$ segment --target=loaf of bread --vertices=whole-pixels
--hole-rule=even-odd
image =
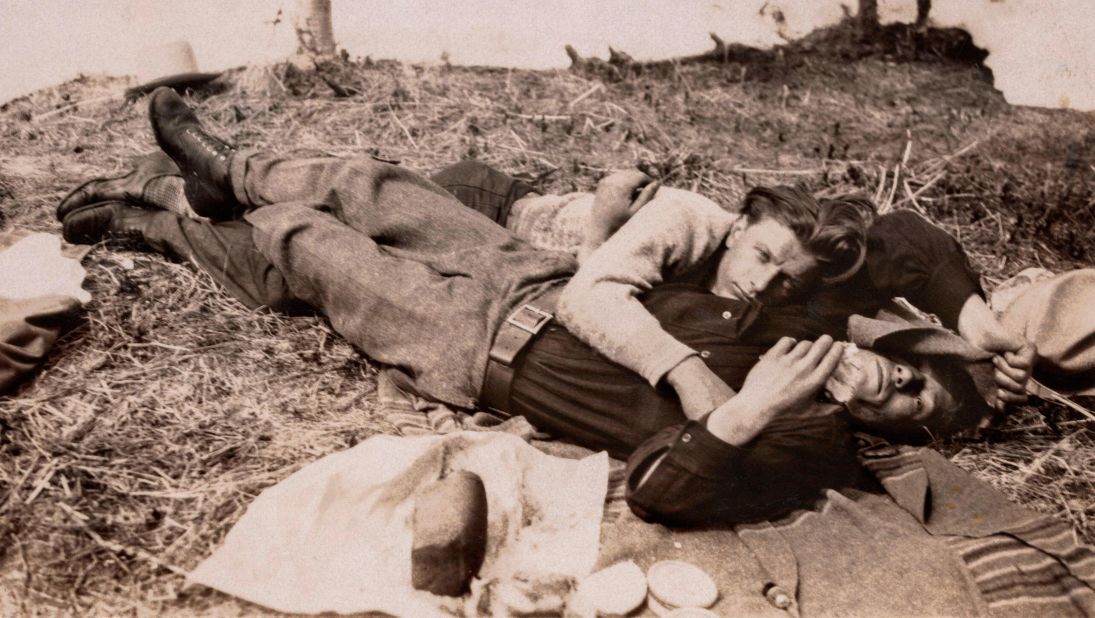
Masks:
[[[485,555],[487,536],[487,504],[485,488],[479,476],[468,471],[454,471],[443,478],[422,488],[417,496],[412,521],[413,538],[412,555],[412,585],[417,589],[448,596],[460,596],[468,591],[471,579],[477,574]]]

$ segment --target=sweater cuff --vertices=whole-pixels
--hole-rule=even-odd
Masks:
[[[929,307],[940,319],[944,326],[952,329],[956,327],[960,310],[971,295],[983,296],[983,292],[975,274],[962,264],[951,260],[943,262],[931,275],[926,291],[924,302],[925,308]]]
[[[696,351],[671,336],[667,336],[666,345],[660,347],[660,351],[656,356],[652,356],[649,361],[644,364],[641,374],[655,389],[670,371],[687,359],[698,354]]]

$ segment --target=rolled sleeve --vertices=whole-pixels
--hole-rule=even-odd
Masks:
[[[627,498],[630,508],[642,519],[684,523],[702,521],[707,514],[707,508],[721,496],[734,492],[734,478],[731,473],[747,454],[745,450],[722,441],[709,432],[705,426],[706,418],[665,429],[640,446],[629,459],[627,474]]]
[[[632,511],[644,520],[679,526],[715,524],[730,525],[779,517],[794,509],[808,506],[819,498],[825,488],[853,485],[862,477],[845,423],[832,415],[775,420],[756,440],[742,447],[733,446],[717,438],[707,430],[703,419],[667,428],[640,446],[629,459],[627,474],[627,500]]]

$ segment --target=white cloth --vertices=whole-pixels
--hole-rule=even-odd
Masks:
[[[91,300],[90,293],[80,287],[87,274],[78,259],[66,257],[62,254],[60,237],[45,233],[33,233],[22,238],[0,252],[0,298],[18,300],[49,296],[65,296],[74,298],[83,304]]]
[[[482,477],[488,500],[488,546],[479,579],[510,578],[519,573],[583,577],[590,572],[598,557],[600,524],[608,477],[608,460],[604,452],[575,461],[544,455],[514,435],[490,432],[462,432],[438,436],[407,437],[375,436],[351,449],[321,458],[261,494],[227,536],[222,546],[190,573],[189,582],[202,584],[279,611],[297,613],[381,611],[401,616],[451,615],[461,607],[463,600],[432,595],[411,587],[412,516],[416,490],[439,478],[445,470],[468,470]]]

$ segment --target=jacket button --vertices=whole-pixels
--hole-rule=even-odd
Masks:
[[[700,352],[700,354],[701,358],[706,359],[710,357],[711,355],[710,351],[705,350]]]
[[[733,315],[731,311],[724,311],[722,314],[722,318],[727,320],[732,319]]]
[[[682,443],[687,443],[691,442],[693,436],[689,433],[683,433],[680,439]]]
[[[769,603],[778,609],[784,610],[790,607],[793,602],[787,593],[777,585],[770,585],[764,592],[765,596]]]

